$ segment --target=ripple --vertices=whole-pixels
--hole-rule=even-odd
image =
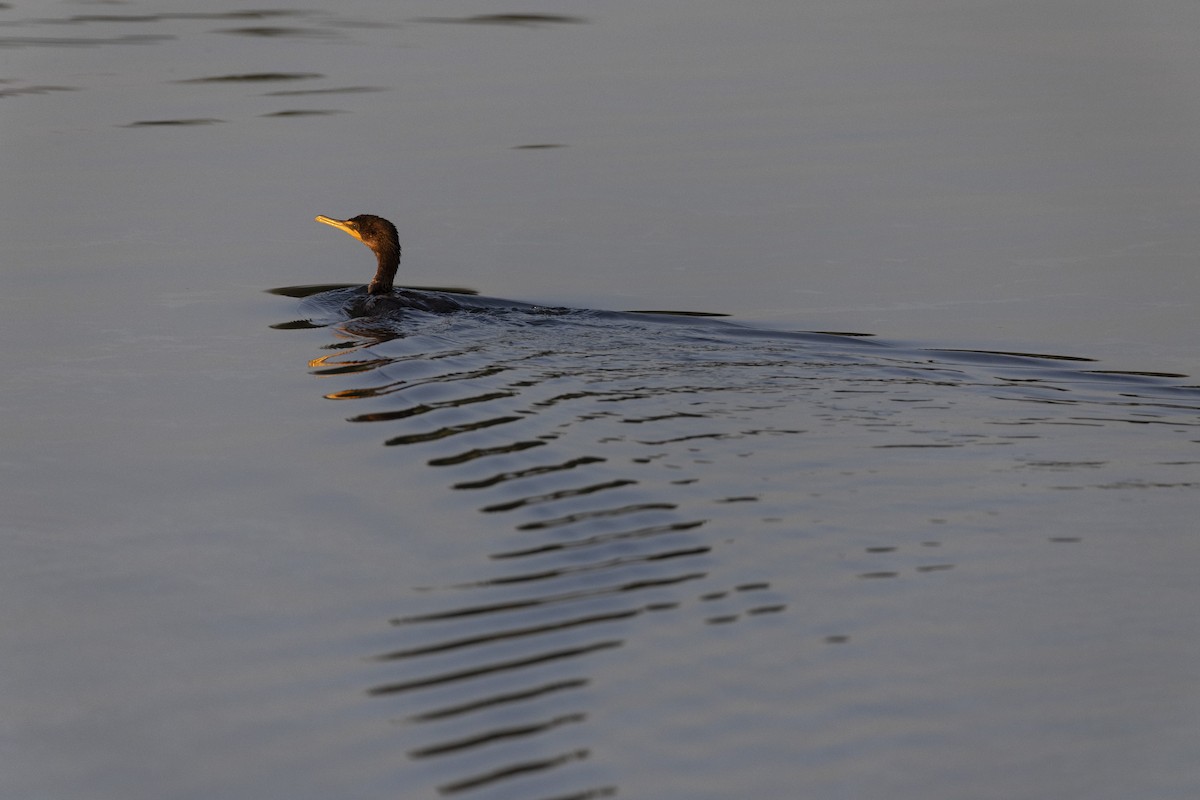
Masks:
[[[592,599],[598,597],[615,595],[675,585],[705,578],[707,573],[691,572],[631,581],[590,589],[549,594],[538,594],[481,605],[456,607],[442,611],[425,613],[390,620],[395,625],[412,623],[442,621],[487,615],[501,614]]]
[[[461,482],[453,484],[453,488],[462,490],[483,489],[494,487],[500,484],[572,469],[593,464],[603,463],[606,459],[590,456],[582,456],[557,464],[533,466],[518,470],[496,474],[479,480]],[[453,463],[462,463],[460,460]]]
[[[285,110],[259,115],[266,118],[286,118],[316,116],[328,116],[346,113],[344,110],[331,109],[324,110],[320,109],[295,109],[293,110]]]
[[[59,18],[45,18],[24,20],[21,24],[43,25],[49,24],[76,25],[98,23],[117,23],[122,24],[156,22],[167,20],[221,20],[264,19],[280,17],[303,16],[311,12],[295,10],[278,9],[280,10],[244,10],[225,12],[169,12],[150,14],[82,14]]]
[[[432,442],[467,433],[471,433],[501,425],[522,421],[524,417],[516,416],[503,417],[479,420],[473,422],[444,427],[421,433],[393,437],[384,441],[385,445],[392,446],[418,444]]]
[[[316,79],[324,76],[318,73],[261,72],[262,73],[242,73],[200,77],[196,78],[178,80],[174,83],[187,84],[230,83],[251,83],[292,81]]]
[[[615,488],[636,485],[637,481],[630,479],[615,479],[601,483],[521,498],[515,500],[483,506],[480,510],[486,513],[504,512],[522,508],[560,501],[566,499],[572,499]]]
[[[480,775],[475,776],[438,787],[441,794],[454,794],[483,787],[503,780],[552,769],[569,763],[587,758],[591,752],[587,750],[577,750],[544,759],[520,762]],[[570,796],[582,800],[588,798],[612,796],[616,789],[605,788],[587,792],[583,794],[576,793]]]
[[[387,87],[363,86],[351,86],[347,87],[337,87],[313,89],[282,90],[264,93],[263,96],[278,97],[288,97],[312,95],[345,94],[364,93],[390,91]]]
[[[492,554],[492,559],[501,559],[525,557],[563,550],[592,547],[630,539],[639,539],[691,530],[706,524],[703,519],[684,522],[676,522],[590,536],[581,539],[543,544],[533,547]]]
[[[178,119],[146,120],[126,124],[120,127],[130,128],[151,127],[175,127],[204,126],[222,123],[224,120],[213,118],[180,118]]]
[[[499,673],[522,670],[532,667],[573,659],[621,646],[622,642],[618,640],[606,640],[583,646],[538,653],[524,658],[482,664],[474,667],[429,675],[424,677],[373,687],[367,693],[373,696],[387,695],[424,689],[444,684],[465,682]]]
[[[51,48],[72,47],[96,47],[114,45],[146,45],[175,40],[176,37],[168,35],[131,35],[111,37],[0,37],[0,48],[47,47]]]
[[[60,92],[78,91],[76,87],[52,85],[28,85],[30,86],[5,88],[0,89],[0,98],[27,95],[39,95]]]
[[[379,661],[390,661],[399,660],[490,644],[504,640],[520,638],[567,630],[573,628],[628,619],[642,612],[637,609],[600,614],[594,614],[557,621],[541,625],[505,629],[480,635],[436,642],[418,647],[390,652],[376,657]]]
[[[244,27],[221,29],[215,32],[233,35],[266,38],[292,38],[303,39],[332,38],[340,35],[335,31],[327,29],[306,28],[291,26],[248,26]]]
[[[415,19],[416,22],[446,24],[490,25],[525,27],[539,27],[552,24],[581,24],[588,21],[581,17],[565,15],[534,13],[501,13],[469,16],[465,17],[448,17],[442,18],[432,17]]]
[[[505,788],[516,796],[584,798],[616,794],[616,781],[594,779],[603,762],[594,734],[594,696],[615,653],[655,648],[658,620],[718,643],[745,630],[821,646],[871,640],[847,615],[859,602],[974,577],[963,543],[993,528],[970,517],[980,509],[958,499],[1018,486],[1003,505],[1039,509],[1059,495],[1196,491],[1195,457],[1181,448],[1200,423],[1200,389],[1171,376],[1100,370],[1091,359],[1050,354],[907,347],[858,335],[758,330],[710,318],[550,309],[486,297],[465,298],[466,313],[346,319],[346,287],[289,287],[276,293],[299,298],[310,325],[328,325],[333,340],[307,362],[313,375],[337,382],[325,396],[356,408],[347,418],[370,441],[405,448],[454,504],[471,503],[461,541],[477,558],[458,573],[413,589],[385,621],[387,640],[367,657],[383,671],[364,691],[388,707],[409,736],[405,757],[434,769],[442,795]],[[826,621],[795,614],[798,573],[825,586]],[[1080,538],[1058,532],[1035,538],[1044,547]],[[1142,452],[1141,472],[1130,474],[1128,456]],[[757,553],[791,553],[777,563]],[[942,506],[922,506],[933,492]]]
[[[544,733],[566,724],[578,723],[586,720],[586,714],[580,713],[563,714],[550,720],[486,731],[456,740],[434,744],[409,751],[408,755],[415,759],[444,755],[468,749],[472,749],[502,741],[527,737]]]
[[[560,680],[526,690],[490,696],[446,707],[429,710],[414,715],[409,719],[414,722],[426,722],[475,713],[506,705],[521,703],[541,698],[554,693],[584,688],[590,683],[585,679]]]

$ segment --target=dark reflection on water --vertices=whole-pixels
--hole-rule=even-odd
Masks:
[[[151,127],[192,126],[202,126],[222,123],[224,120],[213,118],[185,118],[179,119],[144,120],[126,124],[120,127],[130,128]]]
[[[1084,426],[1164,425],[1200,438],[1200,389],[1159,376],[1088,370],[1088,359],[1052,355],[906,348],[853,335],[762,331],[717,321],[662,315],[548,309],[489,298],[460,298],[469,308],[463,312],[346,319],[341,310],[355,289],[291,286],[274,292],[302,300],[304,319],[274,326],[282,330],[329,326],[334,338],[309,362],[314,375],[338,382],[324,396],[353,403],[346,420],[378,426],[377,441],[444,474],[446,489],[479,510],[480,534],[463,536],[463,547],[480,554],[473,580],[446,582],[432,574],[424,607],[395,609],[393,645],[368,656],[394,669],[394,676],[364,690],[384,702],[420,743],[407,750],[410,760],[434,764],[438,793],[451,797],[504,787],[506,797],[581,798],[615,795],[618,781],[603,770],[602,743],[589,734],[590,689],[603,679],[605,662],[637,640],[646,615],[672,614],[714,626],[754,624],[789,611],[789,598],[775,588],[768,563],[757,577],[730,573],[727,557],[760,533],[788,525],[795,536],[812,536],[821,527],[806,518],[812,500],[833,485],[861,483],[882,503],[905,503],[905,469],[891,466],[904,452],[951,462],[950,474],[976,465],[1100,478],[1084,486],[1109,489],[1103,458],[1068,461],[1031,457],[1022,445],[1049,443]],[[867,585],[909,576],[932,581],[959,565],[938,555],[939,540],[930,537],[914,549],[880,543],[848,556],[839,567]],[[849,633],[813,633],[825,646],[846,644]],[[1157,476],[1146,485],[1196,488],[1196,483]]]
[[[334,94],[345,94],[364,93],[388,91],[386,87],[360,86],[351,86],[349,87],[338,87],[317,89],[295,90],[283,90],[264,93],[264,96],[296,96],[311,95]]]
[[[333,109],[291,109],[260,115],[264,117],[281,117],[285,118],[290,117],[325,116],[347,113],[343,110]]]
[[[236,28],[222,29],[216,32],[228,34],[258,37],[287,38],[324,38],[338,36],[337,32],[326,28],[304,28],[292,26],[250,26]]]
[[[77,91],[77,87],[62,86],[56,85],[28,85],[30,86],[4,88],[0,89],[0,98],[7,97],[12,97],[24,95],[34,95],[47,94],[55,92],[62,92]],[[0,81],[0,83],[9,83],[12,81]]]
[[[135,23],[156,22],[166,20],[218,20],[263,19],[279,17],[305,16],[312,12],[297,10],[276,9],[278,10],[253,10],[222,12],[169,12],[149,14],[82,14],[59,18],[40,18],[24,20],[14,24],[30,25],[59,24],[118,23]]]
[[[551,24],[580,24],[587,21],[583,18],[574,16],[538,13],[503,13],[458,17],[436,18],[432,17],[420,18],[414,21],[428,23],[487,25],[493,25],[527,27],[538,27]]]
[[[122,35],[115,37],[0,37],[0,48],[49,47],[91,47],[107,45],[152,44],[176,39],[169,35]]]
[[[117,35],[30,35],[0,36],[0,49],[51,48],[90,48],[114,45],[148,45],[194,39],[197,33],[272,40],[344,41],[361,29],[401,28],[401,23],[375,17],[346,17],[327,11],[278,9],[248,10],[205,12],[112,13],[70,14],[58,17],[37,17],[0,21],[0,28],[23,29],[47,27],[56,32],[64,28],[110,31],[125,27],[131,31],[157,25],[160,32],[146,33],[123,32]],[[587,22],[583,17],[548,13],[497,13],[461,17],[423,18],[416,22],[533,28]],[[204,76],[170,81],[182,85],[248,84],[321,79],[324,75],[307,72],[271,71],[267,72]],[[134,120],[117,127],[130,129],[199,126],[231,121],[232,117],[182,117]],[[263,96],[329,95],[389,91],[391,87],[371,86],[344,86],[267,92]],[[351,113],[348,109],[315,108],[292,108],[263,110],[255,118],[317,118]],[[34,85],[0,89],[0,98],[75,90],[79,88],[53,85]],[[239,23],[232,27],[187,28],[190,22]],[[546,149],[564,146],[558,144],[531,144],[523,149]]]
[[[265,73],[256,73],[230,74],[179,80],[174,82],[183,84],[202,83],[236,83],[259,82],[272,82],[304,80],[324,77],[318,73],[263,72]]]

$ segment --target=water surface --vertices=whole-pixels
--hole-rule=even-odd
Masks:
[[[558,5],[539,8],[360,3],[260,11],[208,0],[188,6],[31,2],[0,5],[0,176],[4,184],[4,521],[0,528],[0,795],[65,798],[594,798],[598,797],[1191,798],[1197,795],[1196,490],[1200,483],[1197,338],[1196,4],[942,2]],[[370,254],[311,217],[381,213],[400,225],[405,284],[476,288],[483,313],[347,319],[340,285],[369,278]],[[637,308],[727,313],[724,319],[621,313]]]

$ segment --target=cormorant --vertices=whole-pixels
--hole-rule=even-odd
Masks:
[[[436,312],[445,312],[461,309],[460,305],[449,298],[406,290],[394,291],[393,281],[399,265],[401,249],[396,228],[390,221],[374,215],[362,214],[343,221],[322,215],[315,217],[316,221],[332,226],[350,235],[367,246],[376,254],[378,269],[366,289],[368,296],[361,310],[365,313],[376,313],[394,308],[405,308]]]

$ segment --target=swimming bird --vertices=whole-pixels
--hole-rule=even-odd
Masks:
[[[362,214],[345,220],[341,220],[322,215],[315,216],[315,221],[335,227],[363,243],[375,253],[377,260],[376,273],[366,288],[368,298],[359,311],[366,313],[376,313],[394,308],[406,308],[437,312],[454,311],[462,306],[446,297],[407,290],[395,291],[393,282],[399,265],[401,253],[397,228],[389,221],[376,215]]]

